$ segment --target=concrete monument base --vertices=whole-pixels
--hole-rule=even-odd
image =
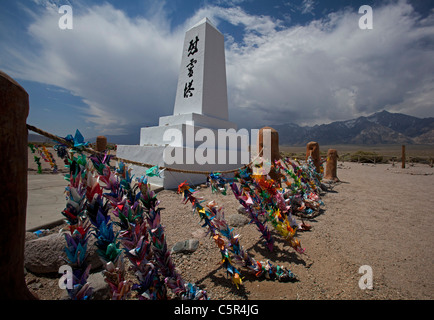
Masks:
[[[184,124],[188,123],[197,126],[206,128],[217,129],[237,129],[237,125],[235,123],[225,120],[217,118],[195,113],[189,113],[187,114],[181,114],[168,116],[164,116],[159,118],[159,126],[162,127],[170,125]]]
[[[142,163],[157,165],[160,167],[167,167],[189,171],[205,171],[216,172],[236,169],[242,166],[238,161],[234,164],[229,164],[229,153],[226,151],[226,160],[227,164],[218,164],[218,160],[219,149],[182,147],[174,147],[171,149],[172,153],[181,154],[186,163],[180,164],[168,164],[165,160],[165,152],[168,152],[165,146],[150,146],[128,145],[118,145],[117,154],[118,157]],[[186,173],[182,172],[175,172],[163,170],[159,176],[148,177],[148,182],[153,185],[162,187],[165,189],[177,189],[178,185],[185,181],[191,185],[198,185],[206,182],[207,175],[203,174]],[[214,151],[214,164],[210,163],[198,163],[197,159],[193,155],[204,152],[211,152]],[[146,171],[150,168],[136,165],[130,165],[132,172],[136,178],[146,175]],[[237,158],[240,158],[240,152],[237,151]],[[234,174],[227,174],[226,177],[232,177]],[[221,152],[227,150],[220,150]]]

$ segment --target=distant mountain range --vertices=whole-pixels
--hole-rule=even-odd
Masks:
[[[392,113],[385,111],[381,111],[366,117],[359,117],[355,119],[343,121],[337,121],[327,124],[311,126],[301,126],[292,123],[270,126],[277,130],[279,134],[279,141],[280,145],[302,146],[311,141],[317,142],[321,145],[344,144],[374,145],[377,144],[421,144],[434,145],[434,118],[419,118],[399,113]],[[139,144],[140,136],[140,131],[135,133],[126,135],[106,135],[108,143],[130,145]],[[46,142],[51,140],[42,136],[29,133],[29,141],[36,142]],[[95,143],[97,137],[85,140]]]
[[[338,121],[326,124],[311,126],[301,126],[291,123],[287,124],[270,126],[277,130],[279,134],[279,144],[286,145],[298,146],[305,145],[310,141],[314,141],[324,145],[339,144],[362,144],[366,145],[385,144],[427,144],[434,145],[434,118],[419,118],[399,113],[392,113],[385,111],[381,111],[366,117],[360,117],[355,119],[343,121]]]
[[[52,140],[44,136],[38,134],[30,133],[30,131],[29,130],[28,138],[28,142],[39,143],[50,143]]]
[[[125,135],[106,135],[106,136],[108,143],[117,144],[121,144],[130,145],[139,144],[140,136],[140,132],[138,133],[131,134]],[[48,143],[52,142],[51,139],[45,137],[38,134],[29,133],[28,137],[28,141],[30,142],[39,143]],[[85,136],[85,141],[90,141],[88,142],[95,143],[96,141],[96,137],[88,139]]]
[[[140,130],[137,130],[137,131],[131,134],[121,135],[103,135],[107,138],[107,142],[112,144],[121,145],[138,145],[140,141]],[[87,140],[93,143],[97,142],[96,141],[96,137]]]

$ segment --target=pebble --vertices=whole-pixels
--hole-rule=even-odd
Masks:
[[[233,214],[227,217],[227,221],[230,226],[237,227],[243,226],[249,223],[251,221],[246,216],[239,214]]]
[[[190,240],[181,241],[177,242],[172,248],[172,253],[192,253],[196,251],[199,246],[199,240],[195,239],[188,239]]]
[[[240,214],[247,215],[247,214],[246,210],[244,206],[240,204],[238,208],[237,209],[238,213]]]

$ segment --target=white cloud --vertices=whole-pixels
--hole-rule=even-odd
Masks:
[[[74,11],[74,30],[61,30],[56,26],[60,15],[55,11],[47,11],[37,17],[27,30],[38,47],[35,51],[21,52],[19,48],[7,47],[8,56],[15,58],[7,64],[12,73],[22,78],[59,86],[82,98],[89,107],[82,111],[85,119],[102,133],[113,134],[128,130],[131,126],[156,125],[159,117],[172,114],[184,32],[207,15],[217,26],[224,20],[243,29],[243,41],[236,42],[232,36],[227,37],[226,58],[230,113],[231,119],[243,127],[289,122],[308,124],[347,119],[386,108],[390,110],[423,116],[433,116],[434,86],[434,38],[434,12],[421,22],[409,5],[401,1],[374,8],[374,30],[360,30],[357,23],[360,16],[355,9],[336,12],[303,26],[283,27],[282,22],[271,17],[248,14],[239,7],[224,8],[217,6],[208,6],[196,11],[194,15],[174,30],[169,29],[170,24],[161,6],[157,11],[159,19],[132,18],[108,4]]]
[[[261,35],[253,35],[247,32],[246,38],[252,37],[253,41],[246,41],[242,47],[227,52],[228,78],[231,95],[232,114],[238,122],[246,118],[246,111],[253,115],[247,118],[250,124],[259,125],[264,120],[269,123],[290,122],[309,124],[345,119],[374,112],[385,108],[406,113],[428,116],[433,116],[434,92],[429,89],[433,87],[434,62],[432,58],[434,49],[434,25],[428,23],[420,24],[411,6],[402,1],[374,9],[374,30],[359,30],[358,21],[361,15],[347,10],[334,13],[323,19],[313,21],[307,25],[278,30]]]
[[[269,36],[282,26],[282,21],[273,18],[269,16],[263,16],[251,15],[247,13],[239,7],[228,7],[230,8],[215,6],[208,6],[198,10],[185,24],[185,26],[191,26],[207,16],[217,27],[221,21],[226,21],[235,26],[242,27],[245,33],[244,40],[247,44],[251,44],[256,46],[260,44],[256,41],[261,41],[261,36]]]
[[[152,125],[158,122],[158,112],[169,114],[173,111],[173,105],[183,37],[181,32],[171,32],[163,22],[159,25],[144,18],[131,19],[109,4],[91,7],[79,14],[74,10],[74,30],[59,30],[58,19],[62,16],[55,10],[44,10],[28,28],[29,35],[39,45],[35,51],[22,52],[18,48],[10,50],[10,55],[14,57],[14,62],[8,66],[17,77],[63,87],[81,98],[90,107],[82,111],[85,120],[97,126],[99,132],[109,134],[124,132],[127,127],[133,125]]]
[[[302,14],[309,14],[307,13],[314,15],[313,12],[313,11],[315,7],[315,2],[312,0],[303,0],[301,6],[301,10]]]

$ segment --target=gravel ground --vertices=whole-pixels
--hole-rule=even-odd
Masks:
[[[258,279],[247,272],[243,272],[243,284],[238,290],[233,284],[220,263],[221,256],[213,240],[205,234],[198,216],[193,212],[190,204],[182,204],[182,196],[173,191],[165,190],[158,193],[162,215],[162,220],[169,248],[179,241],[195,238],[199,240],[199,248],[193,253],[172,254],[173,261],[185,280],[196,284],[207,291],[211,299],[237,300],[342,299],[434,299],[434,276],[432,270],[434,251],[432,245],[434,238],[431,228],[434,224],[434,198],[428,196],[427,190],[434,190],[434,169],[423,165],[417,165],[404,169],[393,167],[389,164],[367,165],[352,163],[339,163],[338,176],[342,182],[335,184],[332,191],[323,194],[324,212],[308,222],[312,227],[311,231],[298,232],[297,237],[306,250],[305,254],[296,253],[273,231],[276,242],[274,251],[270,252],[264,245],[254,224],[248,224],[234,229],[241,236],[240,242],[256,260],[267,261],[287,267],[297,276],[297,281],[282,283],[275,280]],[[59,299],[65,295],[64,291],[58,288],[58,275],[37,275],[27,272],[26,279],[28,286],[41,299]],[[227,196],[212,193],[210,188],[202,188],[196,193],[206,201],[214,200],[224,209],[226,217],[237,212],[238,202],[230,191]],[[360,290],[359,280],[362,276],[358,269],[363,265],[371,266],[373,275],[373,289]],[[64,226],[59,226],[49,232],[56,232]],[[130,279],[135,280],[134,275],[130,274]]]

